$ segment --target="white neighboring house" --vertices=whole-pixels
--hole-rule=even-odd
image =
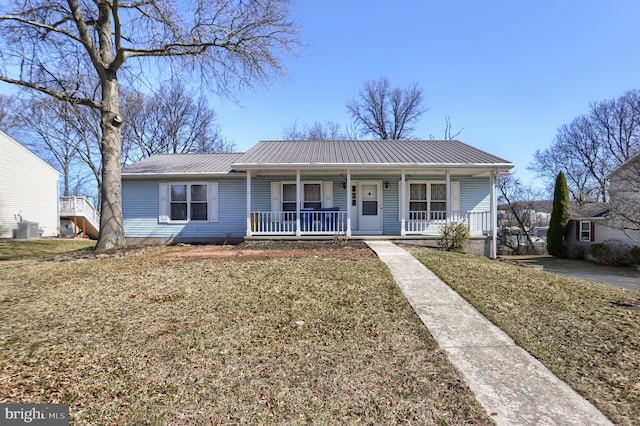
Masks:
[[[59,227],[58,188],[60,173],[21,144],[0,130],[0,238],[10,238],[18,236],[36,237],[41,236],[46,237],[59,236]]]
[[[640,152],[630,158],[607,176],[609,180],[609,203],[592,203],[585,205],[573,212],[569,226],[569,233],[566,242],[575,241],[588,250],[589,246],[594,243],[601,243],[608,240],[618,240],[627,246],[640,246]]]

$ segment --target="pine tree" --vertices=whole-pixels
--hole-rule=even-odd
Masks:
[[[550,220],[550,225],[547,236],[547,250],[549,254],[555,257],[561,257],[563,252],[563,244],[568,228],[567,226],[570,219],[571,207],[566,178],[561,170],[556,179],[553,203],[553,208]]]

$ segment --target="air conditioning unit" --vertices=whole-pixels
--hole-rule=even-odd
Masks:
[[[17,231],[16,236],[17,239],[21,239],[38,238],[39,236],[39,224],[35,222],[19,222]]]

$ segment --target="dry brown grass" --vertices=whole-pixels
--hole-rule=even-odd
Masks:
[[[370,255],[346,258],[314,252],[306,256],[245,259],[241,254],[219,258],[173,256],[193,248],[150,249],[121,258],[75,260],[70,262],[0,263],[0,402],[27,403],[69,403],[73,424],[488,424],[492,423],[404,299],[385,266]]]
[[[4,240],[0,241],[0,261],[11,260],[13,261],[21,259],[36,259],[45,256],[52,256],[63,253],[68,253],[76,251],[83,251],[92,250],[96,243],[95,241],[78,239],[38,239],[34,240]]]
[[[411,250],[415,256],[485,315],[572,387],[592,402],[617,424],[634,425],[640,424],[640,293],[513,265],[483,258],[416,248]]]

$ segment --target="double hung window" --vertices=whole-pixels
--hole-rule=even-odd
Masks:
[[[428,210],[427,188],[427,184],[419,183],[411,183],[409,186],[409,212],[427,212]]]
[[[207,184],[170,184],[170,221],[208,221],[208,209]]]
[[[311,208],[318,209],[322,207],[322,198],[321,183],[302,183],[302,193],[301,208]],[[284,183],[282,186],[282,211],[296,211],[296,183]]]
[[[430,186],[430,215],[432,220],[438,220],[446,218],[446,184],[438,183],[431,183]]]
[[[591,221],[582,221],[581,220],[579,229],[580,235],[580,240],[583,241],[591,241]]]
[[[409,215],[411,219],[418,220],[433,220],[444,219],[446,215],[446,184],[442,183],[428,183],[409,183]]]

